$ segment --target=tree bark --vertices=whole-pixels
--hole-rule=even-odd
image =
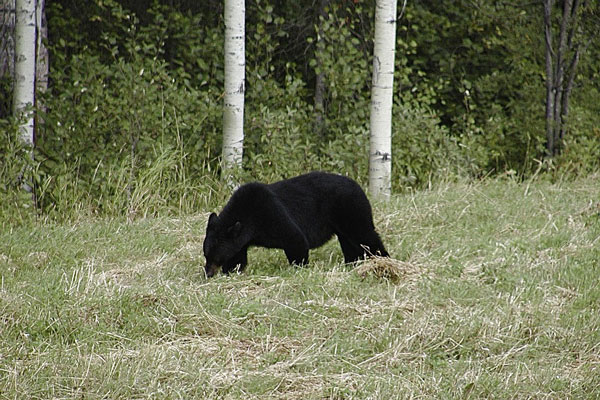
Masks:
[[[567,84],[565,88],[564,93],[562,100],[561,111],[561,123],[558,136],[558,140],[562,142],[565,136],[566,132],[566,126],[568,121],[569,105],[569,101],[570,95],[572,91],[574,83],[575,73],[580,57],[581,48],[579,45],[576,50],[570,66],[568,72],[568,77]]]
[[[545,0],[544,5],[545,45],[545,55],[546,87],[546,111],[545,115],[546,121],[546,155],[551,158],[554,154],[554,131],[553,114],[555,97],[555,93],[553,85],[554,80],[553,67],[553,54],[552,35],[551,12],[553,0]]]
[[[244,133],[243,129],[244,115],[245,71],[245,7],[244,0],[225,0],[224,18],[225,22],[225,84],[223,130],[222,165],[225,179],[230,180],[230,173],[232,168],[241,167],[242,163]]]
[[[577,43],[574,39],[578,26],[580,9],[581,5],[580,0],[565,0],[562,4],[562,15],[556,44],[553,43],[552,16],[552,9],[554,5],[554,0],[544,0],[543,4],[544,12],[544,25],[546,53],[546,111],[545,115],[546,121],[546,157],[551,158],[560,153],[567,129],[567,119],[569,112],[569,101],[574,85],[574,81],[578,64],[583,51],[582,43]],[[585,8],[585,0],[582,7]]]
[[[393,90],[396,26],[396,20],[397,0],[377,0],[375,16],[375,30],[372,89],[370,112],[370,139],[369,162],[369,190],[374,196],[387,199],[391,193],[391,172],[392,162],[391,155],[392,151],[391,146]]]
[[[317,70],[315,84],[314,106],[315,114],[315,130],[320,140],[322,140],[325,133],[324,121],[325,109],[324,103],[325,87],[325,78],[322,66],[323,65],[320,53],[322,47],[324,32],[323,27],[324,19],[327,16],[325,10],[329,3],[329,0],[320,0],[318,16],[318,28],[315,52],[315,58],[317,63],[316,68]]]
[[[15,71],[14,94],[13,106],[14,114],[18,116],[25,112],[25,121],[22,126],[21,131],[21,139],[24,144],[30,147],[34,146],[34,125],[33,112],[27,108],[33,107],[35,103],[35,78],[36,56],[36,0],[16,0],[15,52]]]
[[[558,46],[556,50],[556,61],[554,78],[555,78],[554,86],[555,90],[554,109],[553,108],[554,130],[553,128],[554,137],[553,144],[554,142],[553,154],[555,155],[560,149],[561,144],[560,133],[563,125],[562,116],[562,106],[564,98],[564,76],[565,70],[564,66],[567,50],[567,27],[568,27],[571,14],[572,0],[564,0],[562,20],[561,21],[559,35]]]

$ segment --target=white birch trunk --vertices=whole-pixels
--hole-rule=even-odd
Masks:
[[[36,56],[36,0],[16,0],[15,52],[15,74],[13,106],[15,115],[19,115],[28,107],[32,107],[35,103],[35,78]],[[22,126],[21,140],[28,146],[33,146],[34,140],[34,125],[33,112],[29,112],[26,116],[26,121]]]
[[[225,58],[225,84],[223,130],[222,164],[224,170],[242,166],[242,161],[244,134],[243,128],[244,114],[245,70],[245,7],[244,0],[225,0],[224,18],[225,22],[225,42],[224,46]]]
[[[397,0],[376,0],[373,75],[370,114],[369,182],[369,190],[375,197],[388,198],[391,193],[391,169],[392,165],[391,152],[391,138],[394,68],[396,33],[396,20]]]

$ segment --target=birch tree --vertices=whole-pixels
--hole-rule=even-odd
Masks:
[[[388,198],[391,193],[391,134],[395,48],[397,0],[376,0],[376,7],[372,87],[370,113],[370,138],[369,161],[369,191],[376,197]]]
[[[21,138],[23,143],[31,148],[34,143],[34,126],[33,113],[27,110],[35,105],[35,78],[36,56],[36,0],[16,0],[15,50],[15,73],[13,105],[14,114],[17,116],[26,111],[25,121],[22,126],[21,131]]]
[[[244,134],[243,128],[244,114],[245,70],[245,7],[244,0],[225,0],[224,16],[225,24],[225,42],[224,46],[225,58],[225,84],[223,130],[222,164],[225,178],[229,175],[228,170],[242,165],[242,161]]]

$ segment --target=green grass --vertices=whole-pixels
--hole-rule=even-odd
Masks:
[[[600,398],[600,187],[597,175],[569,182],[549,183],[542,180],[522,183],[502,179],[473,183],[445,184],[431,190],[394,197],[389,204],[374,203],[376,224],[392,256],[416,268],[403,280],[392,282],[372,276],[361,277],[353,266],[343,265],[340,249],[335,240],[311,253],[311,266],[301,269],[290,268],[280,250],[252,249],[246,274],[206,280],[201,272],[203,233],[209,210],[200,210],[197,215],[135,220],[81,218],[70,223],[48,221],[16,226],[0,224],[0,399],[148,398],[283,399],[496,398]]]

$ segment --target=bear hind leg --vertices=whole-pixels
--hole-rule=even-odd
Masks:
[[[373,229],[367,236],[364,241],[364,246],[366,247],[367,255],[369,256],[373,256],[390,257],[384,246],[378,234]]]
[[[340,244],[344,257],[345,263],[352,263],[362,259],[364,256],[364,250],[359,246],[354,243],[346,237],[338,234],[338,240]]]
[[[366,197],[361,190],[361,195],[357,195],[357,199],[351,199],[341,206],[334,212],[332,220],[332,225],[340,242],[346,262],[349,260],[354,261],[370,256],[379,256],[388,257],[389,255],[384,246],[378,234],[375,230],[371,209]]]
[[[354,262],[362,259],[366,257],[374,256],[389,257],[389,255],[384,246],[378,234],[373,229],[365,235],[351,237],[351,236],[338,233],[337,235],[343,252],[346,263]]]

